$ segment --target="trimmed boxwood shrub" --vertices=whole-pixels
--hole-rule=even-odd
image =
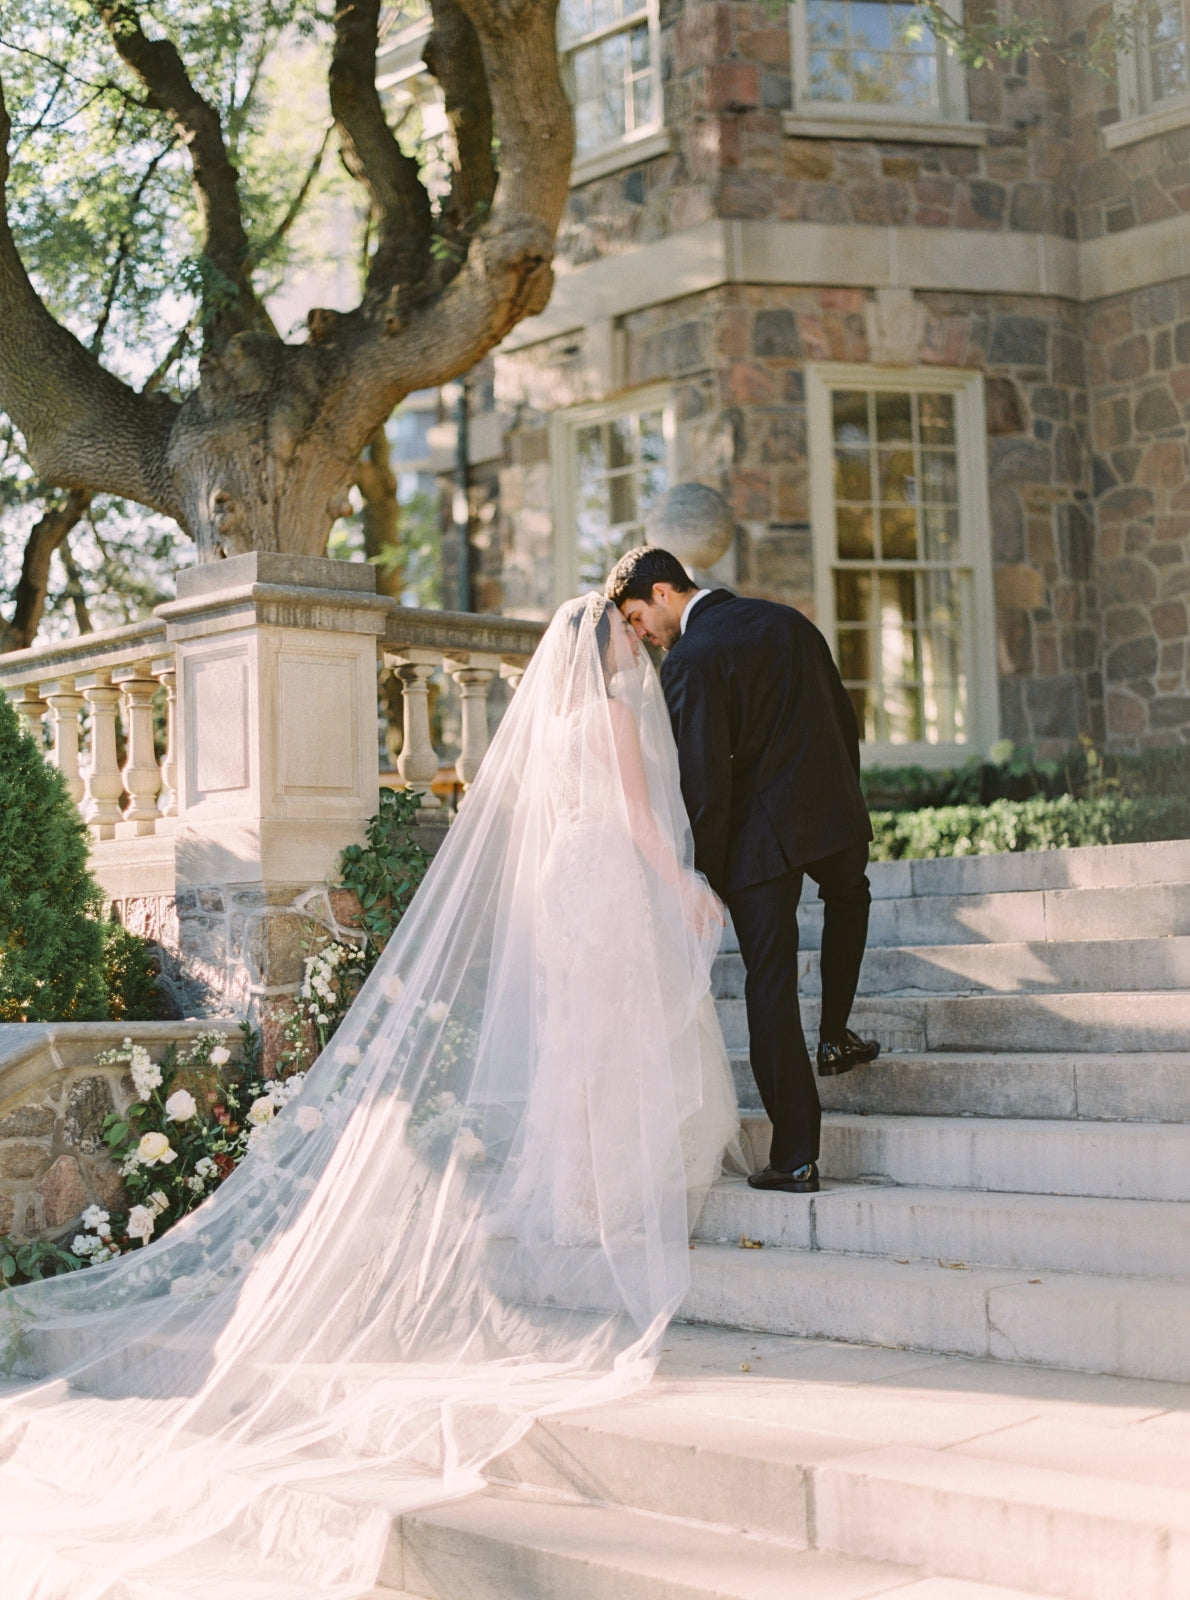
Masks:
[[[1023,801],[997,800],[988,805],[958,805],[919,810],[872,812],[875,837],[870,856],[875,860],[960,856],[1086,846],[1145,842],[1190,837],[1190,797],[1132,798],[1115,793],[1084,800],[1065,794],[1054,798],[1039,796]]]

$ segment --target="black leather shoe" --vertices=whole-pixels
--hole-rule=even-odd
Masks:
[[[817,1069],[820,1076],[838,1075],[849,1071],[855,1066],[869,1063],[877,1058],[880,1052],[880,1044],[874,1040],[863,1040],[848,1028],[840,1041],[820,1042],[817,1048]]]
[[[819,1191],[819,1179],[816,1165],[812,1162],[792,1172],[783,1172],[770,1166],[757,1173],[749,1175],[747,1181],[752,1188],[763,1190],[771,1190],[795,1193],[814,1193]]]

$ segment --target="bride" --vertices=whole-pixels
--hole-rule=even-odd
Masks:
[[[709,992],[722,915],[696,873],[668,718],[657,677],[614,607],[595,596],[567,603],[554,618],[425,882],[342,1027],[283,1116],[264,1130],[240,1168],[209,1201],[135,1256],[0,1294],[0,1591],[7,1600],[354,1600],[374,1585],[396,1514],[482,1487],[482,1468],[544,1413],[589,1405],[646,1381],[689,1281],[688,1230],[736,1127],[734,1094]]]

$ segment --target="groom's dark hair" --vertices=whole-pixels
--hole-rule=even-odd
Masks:
[[[629,600],[651,601],[654,584],[668,583],[679,593],[693,592],[696,586],[680,561],[667,550],[654,546],[642,546],[629,551],[618,561],[606,580],[605,594],[617,607]]]

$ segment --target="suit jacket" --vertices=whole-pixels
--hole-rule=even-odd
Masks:
[[[682,790],[692,827],[696,864],[721,897],[872,839],[872,829],[859,784],[859,733],[854,711],[824,637],[804,615],[789,607],[719,589],[704,597],[688,615],[687,628],[661,663],[661,679],[678,747]]]

